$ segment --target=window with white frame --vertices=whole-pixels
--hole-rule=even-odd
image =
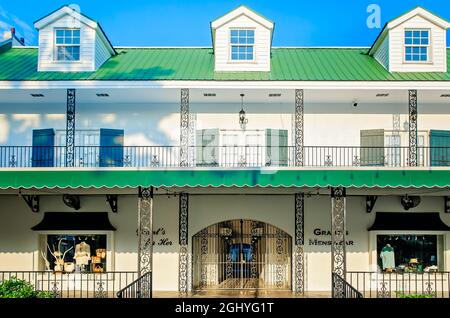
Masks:
[[[55,29],[55,53],[57,61],[80,61],[80,29]]]
[[[237,30],[230,30],[231,61],[250,61],[254,60],[254,41],[255,31],[248,29],[241,29]]]
[[[405,62],[428,62],[430,59],[430,30],[421,30],[415,29],[413,30],[405,30]]]

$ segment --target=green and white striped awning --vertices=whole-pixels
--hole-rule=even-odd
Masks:
[[[271,169],[267,168],[257,169],[213,169],[209,168],[191,169],[168,169],[142,170],[118,168],[90,169],[50,169],[35,168],[31,169],[16,169],[0,170],[0,189],[83,188],[134,188],[139,186],[170,187],[330,187],[341,186],[351,188],[445,188],[450,186],[450,170],[445,168],[398,170],[400,169],[350,169],[346,170],[324,169],[317,170],[304,168],[294,169]]]

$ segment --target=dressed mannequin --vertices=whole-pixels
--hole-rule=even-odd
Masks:
[[[90,249],[90,245],[83,241],[78,244],[76,244],[75,249],[74,260],[75,258],[76,265],[83,266],[88,265],[90,258],[91,253]]]
[[[386,244],[386,246],[382,248],[380,255],[381,261],[382,259],[382,264],[383,270],[391,271],[391,270],[395,268],[395,256],[393,247],[389,244]]]

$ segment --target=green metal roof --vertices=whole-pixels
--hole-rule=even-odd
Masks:
[[[181,187],[319,187],[340,186],[352,188],[445,188],[450,186],[450,170],[336,170],[332,169],[312,170],[305,169],[293,170],[236,169],[232,170],[209,169],[205,170],[128,170],[111,168],[106,170],[97,169],[77,170],[55,169],[51,170],[32,170],[0,171],[0,189],[61,188],[123,188],[143,186],[168,187],[176,186]]]
[[[118,55],[112,57],[95,72],[37,72],[38,52],[37,48],[13,48],[0,54],[0,81],[11,81],[34,80],[40,81],[67,80],[213,80],[241,80],[256,81],[260,80],[279,81],[450,81],[450,48],[447,52],[449,70],[445,73],[390,73],[372,57],[367,54],[368,48],[272,48],[271,72],[214,72],[214,57],[212,48],[144,48],[116,49]]]

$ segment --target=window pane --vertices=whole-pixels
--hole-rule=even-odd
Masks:
[[[76,37],[80,37],[80,31],[78,28],[77,30],[73,30],[73,36]]]
[[[237,53],[238,51],[238,47],[236,46],[232,46],[232,53]]]
[[[413,53],[420,53],[420,48],[418,47],[413,47]]]
[[[428,45],[429,43],[428,38],[422,38],[421,40],[421,44],[424,45]]]
[[[240,60],[244,60],[245,58],[245,54],[239,54],[239,58]]]
[[[67,38],[66,36],[65,40],[65,44],[72,44],[72,38],[71,37]]]
[[[233,37],[237,37],[238,35],[238,31],[236,30],[231,30],[231,36]]]
[[[232,56],[232,60],[237,60],[238,58],[238,54],[237,53],[233,53]]]
[[[420,44],[420,39],[418,38],[413,38],[413,44]]]
[[[66,37],[71,37],[72,35],[72,30],[65,30],[64,33]]]
[[[420,50],[421,54],[427,54],[427,47],[421,47]]]
[[[405,60],[407,61],[411,61],[412,59],[412,55],[410,54],[406,54],[406,56]]]
[[[239,30],[239,37],[245,37],[246,35],[246,30]]]
[[[412,31],[405,31],[405,37],[412,37]]]
[[[420,58],[421,61],[427,61],[427,55],[425,54],[426,55],[421,55]]]
[[[412,38],[405,38],[405,44],[412,44]]]
[[[421,37],[425,37],[428,38],[428,31],[421,31]]]
[[[406,47],[406,50],[405,50],[407,54],[410,54],[412,52],[412,48],[410,47]]]
[[[254,44],[254,39],[252,36],[250,39],[249,37],[247,43],[250,44]]]
[[[239,39],[239,43],[242,44],[246,44],[246,38],[244,37],[240,37]]]
[[[248,46],[247,49],[248,54],[249,53],[253,53],[253,46]]]
[[[231,37],[231,43],[233,44],[237,44],[238,42],[238,38],[236,37]]]
[[[244,46],[240,46],[239,49],[239,53],[245,53],[245,47]]]
[[[247,54],[247,60],[253,60],[253,54]]]
[[[250,37],[254,37],[254,30],[248,30],[247,32],[247,36]]]
[[[419,55],[413,55],[413,61],[419,61]]]
[[[59,37],[57,37],[56,40],[56,44],[63,44],[63,38]]]
[[[419,37],[420,35],[420,31],[413,31],[413,36],[415,37]]]
[[[80,38],[74,38],[73,40],[73,44],[80,44]]]
[[[60,37],[64,35],[64,30],[56,30],[56,36]]]

